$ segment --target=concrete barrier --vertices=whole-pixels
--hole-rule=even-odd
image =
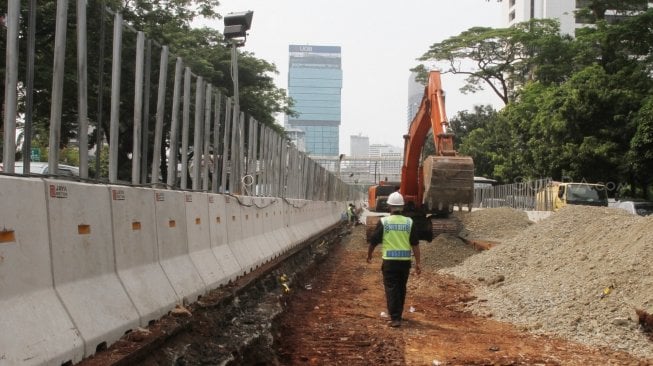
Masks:
[[[157,319],[164,315],[180,301],[158,261],[158,252],[155,217],[155,206],[151,189],[126,187],[122,186],[110,186],[111,208],[117,273],[140,315],[140,326],[147,326],[150,321]]]
[[[160,263],[177,294],[185,303],[191,303],[197,300],[205,291],[206,285],[189,256],[188,241],[186,226],[185,193],[181,192],[155,189],[151,195],[155,202],[157,237]]]
[[[292,205],[293,203],[287,199],[282,199],[282,208],[281,206],[282,213],[283,225],[288,235],[289,241],[286,245],[287,250],[295,246],[300,240],[300,236],[295,225],[295,209]]]
[[[245,215],[239,201],[240,197],[230,196],[225,196],[226,219],[227,235],[227,240],[228,244],[239,263],[242,271],[241,275],[248,273],[257,267],[262,261],[262,256],[258,247],[254,242],[245,240],[251,233],[246,231],[246,226],[244,225]]]
[[[294,232],[295,240],[294,246],[306,240],[310,235],[311,231],[307,224],[308,218],[308,214],[307,210],[308,206],[308,201],[293,199],[288,199],[289,227],[292,232]]]
[[[210,225],[209,226],[211,247],[215,256],[223,271],[227,281],[234,281],[242,271],[242,268],[231,248],[229,247],[227,237],[227,219],[225,203],[225,196],[217,194],[208,194],[208,208]]]
[[[267,233],[271,233],[276,240],[278,246],[279,254],[282,254],[286,252],[290,246],[292,240],[284,221],[284,203],[282,199],[278,198],[267,198],[268,204],[265,210],[266,220],[264,223],[264,231]]]
[[[252,213],[250,226],[254,227],[255,238],[253,238],[262,249],[265,256],[265,261],[268,261],[280,255],[281,249],[277,239],[272,232],[265,230],[265,223],[267,219],[265,213],[268,206],[272,204],[272,201],[261,197],[251,197],[250,200],[252,205],[251,208]]]
[[[0,214],[0,366],[25,365],[60,365],[69,361],[74,363],[81,360],[84,353],[82,340],[54,290],[49,243],[46,202],[44,192],[44,182],[39,179],[20,178],[0,176],[0,201],[3,205]]]
[[[135,307],[122,285],[116,273],[111,222],[111,212],[109,192],[106,186],[77,183],[46,179],[46,188],[54,283],[55,289],[84,341],[85,356],[89,356],[117,340],[127,331],[139,326],[139,315]]]
[[[208,204],[208,197],[206,193],[196,192],[186,192],[185,198],[187,234],[187,239],[190,257],[206,285],[207,290],[215,289],[221,285],[227,283],[228,279],[220,264],[216,258],[211,248],[210,233],[209,227],[211,224],[209,219]]]
[[[271,245],[274,253],[273,258],[277,257],[285,252],[285,244],[288,240],[284,233],[282,220],[276,220],[281,218],[281,214],[276,212],[277,208],[278,198],[262,197],[258,198],[261,208],[260,213],[262,220],[262,229]]]

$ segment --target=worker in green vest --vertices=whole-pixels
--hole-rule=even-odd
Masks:
[[[406,288],[411,266],[411,253],[415,258],[415,272],[418,276],[421,272],[420,259],[419,240],[411,218],[406,217],[401,214],[404,204],[403,196],[398,192],[394,192],[388,198],[387,203],[390,209],[390,216],[384,217],[380,220],[371,236],[368,251],[367,262],[371,263],[374,249],[378,244],[382,244],[382,272],[388,312],[391,320],[390,327],[401,327],[402,316],[406,294]]]

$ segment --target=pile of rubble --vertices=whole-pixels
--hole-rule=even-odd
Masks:
[[[594,346],[605,346],[643,357],[653,357],[653,343],[638,323],[637,309],[653,313],[653,217],[641,218],[616,209],[600,207],[568,206],[537,224],[523,226],[521,214],[499,213],[498,209],[489,209],[481,214],[488,221],[480,220],[467,228],[472,236],[482,234],[480,227],[490,228],[488,239],[499,239],[500,245],[486,252],[466,257],[462,264],[443,271],[465,279],[476,285],[478,300],[470,303],[471,309],[475,312],[513,323],[533,332],[550,333]],[[516,236],[511,228],[522,227]],[[506,221],[501,223],[494,222],[498,218]],[[507,219],[514,215],[514,223]],[[501,226],[509,229],[502,232]]]

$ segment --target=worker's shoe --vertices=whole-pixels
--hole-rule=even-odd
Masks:
[[[390,327],[400,327],[401,325],[401,320],[392,320],[390,323]]]

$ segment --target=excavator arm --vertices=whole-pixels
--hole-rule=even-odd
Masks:
[[[473,189],[474,169],[473,160],[469,157],[459,156],[454,147],[454,135],[448,131],[448,122],[445,109],[444,98],[439,71],[431,71],[420,107],[410,126],[408,134],[404,136],[405,143],[400,190],[407,204],[408,210],[412,210],[417,217],[430,215],[434,218],[446,218],[453,209],[454,205],[471,207],[473,200]],[[422,150],[430,129],[432,130],[435,146],[435,155],[429,156],[422,160]],[[450,224],[433,221],[433,232],[436,236],[440,232],[457,231]]]

